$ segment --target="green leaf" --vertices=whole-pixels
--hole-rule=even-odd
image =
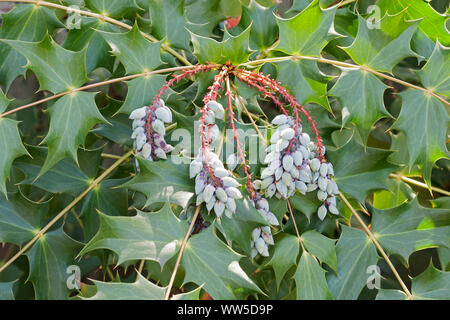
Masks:
[[[415,251],[432,247],[441,246],[450,247],[450,242],[449,238],[450,230],[449,222],[450,216],[450,211],[447,209],[426,208],[419,205],[417,198],[415,198],[411,201],[403,204],[398,207],[386,210],[373,209],[372,226],[372,230],[380,243],[389,253],[400,255],[406,264],[410,255]]]
[[[155,74],[149,76],[136,78],[127,82],[128,88],[128,92],[125,101],[122,106],[117,113],[131,113],[135,109],[139,108],[143,106],[148,105],[152,102],[159,89],[164,85],[166,77],[167,76]]]
[[[375,192],[373,196],[373,206],[378,209],[387,209],[391,208],[396,207],[402,204],[406,201],[413,199],[415,197],[415,193],[408,184],[399,179],[388,179],[386,186],[389,190],[383,190]]]
[[[18,128],[18,122],[14,120],[6,118],[0,118],[0,150],[3,150],[0,154],[0,191],[6,195],[6,181],[9,177],[12,164],[15,159],[23,155],[28,155],[28,153],[24,146],[23,146]]]
[[[191,41],[194,49],[193,54],[198,58],[198,63],[202,64],[206,64],[208,62],[221,63],[225,63],[226,61],[222,54],[222,50],[223,42],[219,42],[211,38],[195,34],[190,31],[191,37]]]
[[[86,48],[77,52],[67,50],[60,46],[47,34],[40,42],[28,42],[16,40],[8,40],[0,39],[0,40],[19,52],[27,59],[27,63],[26,67],[32,70],[35,74],[39,81],[40,86],[40,90],[47,90],[56,93],[73,89],[79,87],[88,81],[86,73]]]
[[[187,204],[189,200],[194,194],[194,188],[192,180],[189,177],[189,166],[180,158],[181,163],[177,164],[171,160],[163,161],[155,161],[153,162],[137,157],[140,170],[138,174],[130,181],[122,186],[143,193],[147,198],[146,206],[156,202],[165,202],[168,198],[170,202],[178,204],[184,208]]]
[[[419,21],[410,22],[405,20],[405,13],[403,12],[393,16],[386,15],[379,21],[379,25],[372,25],[373,22],[364,20],[361,16],[358,16],[359,22],[357,35],[354,41],[349,47],[343,48],[357,64],[371,68],[380,71],[391,72],[393,67],[402,60],[409,56],[417,56],[410,48],[411,39]]]
[[[379,258],[375,247],[365,233],[357,229],[341,225],[342,229],[342,233],[336,247],[338,267],[338,275],[331,273],[327,273],[327,279],[330,290],[334,298],[338,300],[353,300],[357,299],[361,291],[366,284],[368,278],[367,267],[372,265],[376,265]]]
[[[161,43],[159,42],[152,42],[146,39],[141,33],[136,23],[131,30],[125,33],[114,33],[99,31],[102,36],[109,44],[112,50],[111,52],[115,55],[124,66],[128,74],[134,74],[141,73],[153,70],[163,63],[160,57]]]
[[[28,280],[33,283],[36,300],[52,300],[67,299],[69,292],[66,281],[68,277],[67,271],[67,267],[71,265],[76,265],[74,258],[81,245],[81,244],[68,236],[62,228],[46,233],[37,240],[32,247],[26,254],[28,258],[30,266],[30,270]]]
[[[225,16],[230,17],[240,17],[242,12],[240,0],[220,0],[220,7],[221,11]]]
[[[132,14],[140,10],[135,0],[126,0],[128,1],[120,0],[107,0],[109,1],[101,0],[85,0],[85,4],[87,8],[95,12],[108,16],[118,18],[123,18],[124,15]]]
[[[385,185],[388,175],[397,167],[386,161],[387,157],[393,152],[369,147],[365,148],[353,138],[343,146],[334,150],[329,149],[327,153],[328,160],[333,164],[335,173],[335,180],[341,191],[350,195],[361,202],[363,202],[367,194],[372,191],[382,189],[386,189]]]
[[[378,293],[376,297],[376,300],[406,300],[407,298],[406,294],[402,291],[393,289],[379,289]]]
[[[315,0],[304,10],[294,17],[287,19],[277,18],[280,32],[279,42],[275,49],[291,55],[320,56],[321,51],[331,39],[337,36],[333,27],[333,21],[337,6],[322,11],[319,5],[319,1]]]
[[[1,89],[0,90],[0,113],[3,113],[5,111],[9,104],[11,100],[8,99]]]
[[[111,32],[118,32],[119,29],[114,25],[102,21],[96,18],[81,17],[80,28],[74,28],[68,31],[67,36],[63,43],[63,47],[69,50],[76,51],[81,50],[87,46],[86,59],[86,66],[88,74],[95,69],[100,67],[104,67],[109,70],[113,70],[114,61],[114,57],[104,53],[111,48],[97,30]]]
[[[448,114],[441,102],[429,95],[419,90],[409,89],[400,93],[402,100],[402,107],[397,120],[394,124],[392,128],[401,130],[405,133],[409,155],[409,166],[411,169],[413,165],[417,164],[421,170],[425,181],[429,187],[431,184],[431,172],[434,164],[438,159],[448,157],[448,152],[446,146],[446,132],[450,119]]]
[[[350,122],[354,124],[361,135],[365,145],[369,135],[375,122],[384,117],[391,117],[385,108],[383,98],[384,91],[388,88],[381,80],[372,74],[358,69],[351,69],[343,68],[342,73],[338,80],[329,93],[337,98],[341,105],[342,121],[343,126]]]
[[[178,294],[172,296],[171,300],[200,300],[200,293],[202,289],[202,287],[199,287],[196,289],[186,293]]]
[[[149,213],[138,211],[136,216],[132,217],[112,216],[108,216],[99,212],[100,222],[100,227],[97,233],[81,251],[80,255],[99,249],[107,249],[111,250],[117,254],[119,258],[117,264],[121,264],[127,261],[141,259],[158,261],[162,268],[166,261],[175,255],[187,231],[187,226],[185,222],[178,219],[172,211],[167,201],[162,209],[154,213]]]
[[[446,300],[450,299],[450,272],[444,272],[434,268],[433,264],[430,262],[429,266],[423,273],[416,277],[412,279],[411,291],[414,299],[421,300]]]
[[[246,297],[249,292],[253,292],[262,293],[258,287],[248,276],[240,266],[239,261],[242,256],[237,253],[224,243],[215,235],[212,226],[200,233],[193,235],[189,241],[184,252],[181,264],[185,271],[185,276],[184,283],[194,282],[198,285],[203,285],[204,290],[208,292],[214,300],[226,299],[237,299]]]
[[[305,247],[308,252],[319,259],[321,263],[325,263],[329,265],[333,270],[337,272],[337,263],[336,250],[335,248],[336,244],[336,240],[329,238],[314,230],[310,230],[302,234],[301,238]]]
[[[408,20],[420,20],[419,27],[425,34],[435,42],[438,41],[446,46],[450,46],[450,34],[447,30],[446,26],[446,22],[448,19],[448,15],[438,13],[427,1],[415,0],[381,0],[377,2],[377,4],[383,13],[387,11],[391,14],[393,14],[404,11]]]
[[[277,288],[279,288],[282,280],[286,273],[290,268],[296,264],[296,262],[299,250],[299,243],[297,237],[286,233],[284,233],[282,237],[276,239],[274,248],[271,260],[266,264],[272,266],[275,273],[275,277],[277,284]]]
[[[14,166],[19,169],[25,174],[25,178],[19,182],[19,185],[32,185],[52,193],[69,193],[74,196],[77,195],[88,187],[90,180],[88,176],[82,172],[72,159],[65,159],[59,162],[47,172],[40,176],[38,175],[47,156],[47,148],[30,146],[29,149],[31,158],[27,157],[22,157],[15,162]]]
[[[88,132],[95,124],[106,121],[98,110],[95,101],[95,97],[96,93],[88,92],[79,92],[67,95],[58,100],[54,105],[49,108],[50,117],[51,119],[48,133],[42,142],[48,145],[48,155],[39,175],[45,173],[59,161],[64,158],[69,157],[77,162],[77,150],[78,146],[83,145]]]
[[[323,75],[318,68],[316,61],[300,60],[291,60],[278,63],[278,75],[277,79],[293,93],[297,99],[298,103],[301,104],[312,102],[319,104],[327,110],[331,112],[331,109],[327,97],[327,82],[331,79]]]
[[[6,242],[15,244],[20,246],[34,237],[39,230],[44,221],[44,217],[48,209],[48,203],[36,203],[29,200],[19,193],[9,194],[8,200],[0,193],[0,242]]]
[[[47,32],[52,34],[56,27],[62,27],[61,23],[56,17],[54,11],[43,6],[39,6],[28,4],[15,4],[14,8],[9,12],[2,15],[3,21],[0,30],[0,39],[7,39],[27,41],[38,41],[42,39]],[[3,61],[0,65],[0,84],[7,90],[12,82],[17,76],[25,74],[25,70],[21,67],[26,64],[26,59],[19,53],[6,44],[0,42],[0,61]]]
[[[14,300],[13,287],[15,283],[15,281],[11,281],[13,282],[1,282],[0,285],[0,301],[3,300]]]
[[[304,251],[301,256],[297,270],[293,277],[296,283],[297,299],[300,300],[328,300],[333,299],[327,284],[325,277],[325,270],[322,269],[317,261],[308,252]]]
[[[189,43],[189,34],[186,28],[189,26],[185,16],[184,10],[185,0],[148,0],[150,11],[151,26],[152,35],[154,35],[157,39],[162,40],[164,39],[164,43],[170,46],[185,50],[190,50]]]
[[[149,281],[140,274],[138,272],[138,277],[134,283],[122,283],[94,281],[97,291],[95,295],[89,298],[83,298],[87,300],[163,300],[167,288],[160,287]]]
[[[419,71],[417,73],[423,85],[434,92],[450,97],[450,50],[437,43],[430,58],[423,68]]]

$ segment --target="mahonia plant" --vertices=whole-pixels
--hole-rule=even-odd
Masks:
[[[448,1],[398,0],[333,1],[329,0],[77,0],[0,0],[0,299],[216,299],[279,300],[344,299],[450,299],[450,227],[448,134],[450,97],[450,34],[448,30]]]

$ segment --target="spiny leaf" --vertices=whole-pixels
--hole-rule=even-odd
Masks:
[[[66,95],[58,100],[53,106],[49,108],[50,118],[51,118],[49,131],[42,143],[48,144],[48,155],[39,175],[44,174],[59,161],[64,158],[69,157],[77,162],[77,150],[78,146],[83,145],[86,136],[88,132],[95,124],[106,121],[98,110],[95,101],[95,97],[96,93],[86,92],[78,92],[72,94]]]
[[[335,173],[335,180],[342,192],[350,194],[358,200],[363,202],[367,194],[372,191],[380,189],[385,189],[385,182],[388,176],[396,167],[396,166],[387,162],[387,158],[391,153],[391,151],[367,147],[366,149],[353,138],[350,141],[340,148],[333,150],[328,149],[327,157],[334,167]]]
[[[139,73],[153,70],[157,67],[162,64],[160,57],[161,42],[154,43],[144,38],[136,23],[129,32],[123,33],[112,33],[100,31],[99,32],[112,48],[112,52],[120,61],[124,66],[128,74]]]
[[[86,7],[93,11],[107,16],[121,18],[125,15],[131,14],[136,12],[140,10],[139,6],[137,5],[135,0],[107,0],[109,1],[101,0],[85,0]]]
[[[399,206],[406,201],[411,200],[415,197],[415,193],[408,184],[399,179],[389,179],[386,184],[387,190],[381,190],[374,193],[373,198],[373,206],[378,209],[388,209]]]
[[[202,287],[198,287],[198,288],[186,293],[178,294],[172,296],[171,300],[199,300],[200,298],[200,293],[202,289]]]
[[[0,285],[0,301],[3,300],[14,300],[15,298],[13,292],[13,287],[15,283],[15,281],[10,281],[12,282],[1,282]]]
[[[427,36],[435,42],[438,41],[446,46],[450,46],[450,34],[446,26],[446,22],[448,19],[448,14],[440,14],[433,8],[429,2],[417,0],[379,0],[377,4],[383,14],[386,10],[389,14],[393,14],[404,11],[408,20],[420,20],[419,27]]]
[[[352,122],[360,133],[365,144],[375,122],[384,117],[391,117],[385,108],[383,98],[384,92],[388,87],[372,74],[358,69],[343,69],[342,73],[333,87],[329,92],[329,94],[336,97],[339,101],[341,105],[342,119],[342,125],[345,126],[348,122]]]
[[[433,264],[430,262],[429,266],[423,273],[416,277],[412,279],[412,286],[411,290],[414,299],[420,300],[425,299],[429,300],[432,299],[441,300],[443,299],[448,300],[450,296],[450,272],[444,272],[434,268]]]
[[[87,300],[163,300],[166,289],[158,286],[149,281],[140,274],[138,272],[138,277],[134,283],[122,283],[94,281],[97,291],[95,295],[89,298],[84,298]]]
[[[445,144],[446,140],[446,131],[450,118],[442,103],[430,95],[418,90],[409,89],[400,93],[402,100],[402,107],[397,120],[394,124],[392,128],[401,130],[405,133],[409,156],[409,166],[411,169],[413,165],[417,164],[422,172],[424,179],[429,187],[431,184],[431,172],[434,164],[438,159],[448,157],[448,152]]]
[[[27,59],[27,63],[26,67],[32,70],[39,80],[41,90],[47,90],[55,93],[65,91],[79,87],[88,81],[86,73],[86,63],[85,58],[86,52],[86,48],[77,52],[67,50],[60,46],[47,34],[40,42],[30,42],[15,40],[8,40],[0,39],[3,42],[9,45],[14,49],[21,53]]]
[[[10,12],[1,15],[3,19],[0,31],[0,39],[7,39],[27,41],[38,41],[42,39],[47,32],[52,33],[55,28],[63,26],[55,15],[54,11],[42,6],[38,6],[30,4],[15,4],[14,8]],[[16,77],[25,73],[25,70],[21,67],[26,64],[26,59],[19,53],[6,44],[0,42],[0,73],[0,85],[8,89],[11,83]]]
[[[336,10],[336,6],[322,11],[319,5],[319,0],[314,0],[308,7],[293,18],[287,19],[277,18],[280,32],[279,42],[275,49],[291,55],[320,56],[321,51],[331,39],[337,36],[333,27],[333,21]]]
[[[366,272],[368,266],[375,265],[379,258],[375,247],[363,231],[354,228],[350,228],[342,224],[342,233],[336,247],[338,268],[338,276],[331,272],[327,274],[327,279],[330,290],[335,299],[352,300],[357,299],[362,289],[366,284],[368,276]]]
[[[279,69],[278,72],[278,80],[289,89],[295,96],[300,105],[301,104],[312,102],[319,104],[327,110],[331,112],[331,108],[327,98],[327,82],[331,79],[323,75],[318,68],[317,63],[318,62],[305,60],[288,60],[277,64]]]
[[[329,265],[333,270],[337,272],[337,262],[335,246],[336,246],[336,240],[329,238],[314,230],[310,230],[302,234],[301,238],[307,251],[319,259],[321,263],[325,263]]]
[[[333,299],[327,284],[325,277],[325,270],[323,270],[315,259],[308,252],[304,251],[301,256],[297,270],[293,277],[296,283],[297,299],[300,300],[326,300]]]
[[[373,209],[372,228],[379,242],[389,253],[400,255],[406,264],[410,255],[415,251],[432,247],[441,246],[450,246],[450,241],[448,236],[450,233],[450,211],[447,209],[426,208],[419,205],[417,198],[415,198],[411,201],[403,204],[395,208],[384,210]]]
[[[155,74],[150,76],[136,78],[127,82],[128,88],[128,92],[125,101],[122,106],[118,111],[118,113],[131,113],[135,109],[148,105],[152,102],[159,89],[164,85],[166,77],[167,76]]]
[[[8,106],[11,100],[8,99],[1,89],[0,90],[0,113],[4,112]]]
[[[192,180],[189,177],[189,169],[187,164],[183,163],[183,159],[179,158],[181,163],[177,164],[170,160],[166,161],[157,161],[151,162],[138,157],[137,160],[139,165],[140,171],[132,180],[122,186],[132,190],[139,191],[147,196],[146,206],[156,202],[165,202],[168,197],[170,201],[185,207],[190,199],[194,194],[194,188]]]
[[[189,34],[186,28],[188,25],[184,11],[185,0],[147,0],[150,8],[150,14],[152,33],[157,39],[162,40],[164,39],[164,43],[170,46],[185,50],[190,50],[189,43]]]
[[[20,246],[34,237],[37,232],[40,228],[44,221],[44,217],[48,209],[48,203],[36,203],[29,200],[19,193],[9,194],[8,200],[0,193],[0,241],[5,242],[12,243]]]
[[[224,57],[222,55],[222,49],[223,43],[215,40],[211,38],[195,34],[190,32],[191,36],[191,40],[194,49],[193,54],[197,57],[199,64],[204,64],[208,62],[222,63],[226,62]]]
[[[135,217],[108,216],[99,212],[100,222],[100,227],[97,233],[81,251],[80,255],[99,249],[108,249],[113,251],[119,256],[118,265],[127,261],[139,259],[144,259],[158,261],[162,268],[166,261],[170,259],[178,250],[179,246],[187,231],[187,226],[185,222],[181,221],[175,216],[170,207],[169,203],[166,203],[162,209],[154,213],[146,213],[139,210]]]
[[[244,298],[249,292],[262,292],[241,268],[238,262],[242,256],[235,252],[225,244],[215,235],[212,227],[210,227],[200,233],[192,236],[187,245],[181,263],[185,271],[185,276],[184,283],[193,282],[199,285],[204,284],[203,288],[210,294],[213,299],[235,299]]]
[[[65,233],[62,228],[47,233],[40,237],[26,254],[28,258],[30,266],[30,270],[28,280],[33,283],[36,299],[41,300],[55,300],[67,299],[69,294],[69,290],[66,283],[68,276],[66,272],[68,266],[76,264],[74,257],[82,244],[72,239]]]
[[[275,273],[275,277],[277,284],[278,289],[284,276],[289,269],[296,264],[296,262],[299,250],[299,243],[297,237],[286,233],[280,238],[276,238],[275,245],[271,259],[266,265],[271,265]]]
[[[450,97],[450,49],[444,47],[438,43],[437,43],[430,58],[424,67],[419,71],[417,73],[423,85],[427,88],[437,93]]]
[[[357,64],[369,67],[380,71],[391,72],[393,67],[400,61],[409,56],[417,56],[411,49],[410,44],[411,38],[417,26],[418,22],[411,22],[405,21],[405,13],[403,12],[393,16],[386,15],[378,22],[380,27],[370,25],[368,21],[364,20],[361,16],[358,16],[359,22],[357,35],[354,41],[349,47],[343,48]]]
[[[0,118],[0,150],[2,150],[0,154],[0,191],[6,195],[6,181],[9,177],[12,164],[15,159],[23,155],[28,155],[28,153],[24,146],[23,146],[18,128],[18,122],[14,120],[6,118]]]

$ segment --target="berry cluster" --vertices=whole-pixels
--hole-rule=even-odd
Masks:
[[[132,126],[133,128],[133,132],[131,138],[134,139],[134,148],[136,151],[136,155],[141,156],[146,159],[151,161],[156,158],[163,159],[167,159],[167,153],[171,152],[173,149],[172,145],[167,144],[164,138],[165,132],[165,123],[169,123],[172,122],[172,112],[164,103],[164,101],[160,99],[157,103],[153,113],[151,108],[146,106],[136,109],[130,114],[129,118],[133,120]]]
[[[338,192],[337,184],[331,179],[334,175],[333,168],[331,164],[319,159],[319,156],[323,156],[325,148],[323,147],[319,150],[316,144],[312,141],[307,133],[303,132],[301,124],[296,124],[293,118],[284,114],[276,116],[272,121],[272,124],[277,125],[277,128],[270,138],[270,145],[266,150],[268,153],[263,162],[269,165],[261,171],[261,188],[265,191],[265,195],[270,198],[275,195],[278,199],[291,197],[297,189],[302,195],[320,188],[317,194],[318,199],[325,202],[318,211],[319,218],[323,220],[327,212],[325,204],[327,205],[331,213],[338,214],[336,207],[335,196]]]

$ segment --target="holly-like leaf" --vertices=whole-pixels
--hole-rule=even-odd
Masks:
[[[191,41],[194,49],[193,53],[197,58],[199,63],[204,64],[208,62],[221,63],[226,62],[224,57],[222,55],[222,49],[223,43],[215,40],[211,38],[195,34],[190,31],[191,37]]]
[[[95,97],[96,93],[86,92],[78,92],[72,94],[66,95],[58,100],[54,105],[49,108],[50,118],[51,118],[49,131],[42,143],[48,144],[48,155],[39,175],[45,173],[59,161],[64,158],[69,157],[77,162],[77,150],[78,146],[83,145],[86,136],[88,132],[95,124],[106,121],[98,110],[95,101]]]
[[[357,35],[354,41],[349,47],[343,48],[357,64],[369,67],[380,71],[391,72],[393,67],[400,61],[409,56],[417,56],[410,48],[411,39],[419,21],[409,22],[405,20],[405,13],[403,12],[393,16],[386,15],[379,21],[375,22],[380,25],[372,25],[374,22],[365,20],[360,16],[358,16],[359,22]]]
[[[421,300],[425,299],[428,300],[432,299],[435,300],[448,300],[450,296],[450,272],[444,272],[434,268],[433,264],[430,262],[429,266],[423,273],[412,279],[411,291],[414,299]]]
[[[328,93],[339,100],[341,108],[343,127],[349,122],[353,123],[361,135],[365,144],[375,122],[384,117],[391,117],[385,108],[383,98],[384,91],[388,88],[382,81],[372,74],[358,69],[353,69],[343,68],[342,73],[333,87]]]
[[[140,170],[138,174],[131,180],[122,186],[142,193],[147,196],[146,206],[156,202],[164,202],[169,198],[170,202],[178,204],[184,208],[189,200],[194,194],[194,188],[192,180],[189,177],[189,165],[185,164],[182,158],[179,159],[181,163],[175,163],[171,160],[165,161],[156,161],[152,162],[138,157],[137,159]]]
[[[426,208],[419,205],[417,198],[415,198],[411,201],[403,204],[395,208],[384,210],[373,209],[372,229],[381,245],[391,254],[397,254],[401,256],[404,262],[407,262],[410,255],[415,251],[432,247],[441,246],[450,247],[450,241],[448,236],[450,233],[450,211],[447,209]]]
[[[112,52],[124,66],[128,74],[139,73],[150,71],[162,64],[162,61],[160,57],[161,43],[159,42],[152,42],[144,38],[136,23],[131,30],[125,33],[112,33],[100,31],[99,32],[109,44],[112,49]]]
[[[166,203],[161,210],[154,213],[147,213],[138,211],[136,216],[132,217],[114,216],[108,216],[99,212],[100,222],[100,227],[97,233],[81,251],[80,255],[99,249],[110,249],[118,255],[118,260],[117,264],[121,264],[127,261],[139,259],[153,260],[159,262],[162,268],[166,261],[170,259],[178,250],[181,243],[187,231],[187,226],[185,222],[179,220],[172,211],[169,203]]]
[[[198,288],[186,293],[178,294],[172,296],[171,300],[200,300],[200,293],[202,289],[202,287],[198,287]]]
[[[381,190],[374,193],[373,198],[373,206],[378,209],[387,209],[391,208],[396,207],[402,204],[406,201],[411,200],[415,197],[415,193],[408,184],[399,179],[388,179],[386,186],[389,190]]]
[[[423,68],[419,71],[417,73],[424,87],[429,89],[437,93],[450,97],[450,49],[444,47],[438,43],[437,43],[430,58]]]
[[[301,256],[297,270],[293,277],[296,283],[297,299],[300,300],[328,300],[333,299],[327,284],[325,276],[325,270],[323,270],[317,261],[308,252],[304,251]]]
[[[12,164],[15,159],[23,155],[28,155],[28,153],[24,146],[23,146],[18,128],[18,122],[14,120],[6,118],[0,118],[0,150],[2,150],[0,154],[0,191],[6,195],[6,181],[9,177]]]
[[[26,68],[32,69],[39,81],[41,90],[47,90],[55,93],[65,91],[79,87],[88,81],[86,70],[86,48],[77,52],[67,50],[58,45],[47,33],[40,42],[30,42],[15,40],[8,40],[0,39],[3,42],[9,45],[15,50],[21,53],[27,60]]]
[[[397,167],[387,162],[387,157],[393,152],[369,147],[365,148],[353,138],[343,146],[334,150],[328,150],[327,157],[334,167],[335,175],[335,180],[341,191],[353,196],[356,199],[363,202],[367,194],[372,191],[380,189],[386,189],[385,185],[388,175]]]
[[[137,4],[135,0],[126,0],[128,1],[120,0],[107,0],[109,1],[101,0],[85,0],[85,4],[88,9],[97,13],[103,14],[106,16],[121,18],[126,15],[130,15],[136,12],[141,10]]]
[[[0,90],[0,113],[4,112],[8,106],[11,100],[8,99],[1,89]]]
[[[186,28],[188,27],[188,23],[186,19],[184,10],[185,0],[147,0],[150,8],[150,14],[152,33],[157,39],[162,40],[164,39],[164,43],[170,46],[185,50],[190,50],[189,43],[189,34]]]
[[[275,277],[277,284],[277,288],[279,288],[282,280],[286,273],[290,268],[296,264],[296,262],[299,250],[299,243],[297,237],[286,233],[280,238],[276,238],[275,245],[271,259],[266,265],[271,265],[275,273]]]
[[[277,79],[293,93],[297,99],[300,105],[301,104],[312,102],[319,104],[329,111],[331,110],[327,97],[327,82],[331,79],[323,75],[318,68],[316,61],[300,60],[291,60],[277,63],[279,69]]]
[[[377,5],[382,13],[387,12],[390,14],[394,14],[400,12],[404,12],[408,20],[420,20],[419,27],[427,36],[435,42],[438,41],[446,46],[450,46],[450,34],[446,26],[446,22],[448,19],[448,14],[441,14],[434,9],[429,2],[417,0],[379,0]]]
[[[402,107],[397,120],[394,124],[392,128],[402,130],[405,134],[409,155],[409,167],[412,168],[416,163],[421,170],[427,186],[431,186],[431,172],[434,164],[438,159],[448,157],[448,152],[446,146],[446,133],[445,128],[447,128],[450,120],[450,117],[441,102],[429,95],[419,90],[409,89],[400,93],[402,100]]]
[[[329,265],[333,270],[337,272],[337,263],[336,250],[335,248],[336,244],[336,240],[329,238],[314,230],[310,230],[302,234],[301,237],[305,247],[308,252],[318,258],[321,263],[325,263]]]
[[[30,271],[28,279],[32,282],[35,293],[35,298],[39,300],[54,300],[67,299],[69,294],[69,290],[67,286],[67,267],[71,265],[76,265],[74,258],[82,244],[72,239],[65,233],[62,228],[46,233],[37,240],[32,247],[26,254],[28,258],[30,266]]]
[[[338,275],[331,272],[327,274],[327,279],[330,290],[335,299],[350,300],[357,299],[361,291],[366,284],[368,275],[366,272],[368,266],[376,265],[379,258],[375,247],[363,231],[342,225],[342,233],[336,247],[338,270]]]
[[[42,39],[47,32],[52,33],[58,27],[63,26],[55,15],[54,11],[44,6],[38,6],[30,4],[15,4],[14,8],[10,12],[1,15],[3,19],[0,31],[0,39],[7,39],[27,41],[38,41]],[[18,52],[6,44],[0,42],[0,85],[8,89],[11,83],[16,77],[26,73],[22,66],[26,64],[26,59]]]
[[[7,199],[0,193],[0,241],[5,242],[12,243],[20,246],[34,237],[42,224],[46,213],[48,209],[48,203],[35,203],[25,198],[19,192],[14,194],[9,194]]]
[[[76,51],[81,50],[87,46],[86,59],[86,66],[88,74],[95,69],[99,67],[104,67],[110,70],[112,70],[114,63],[114,57],[104,53],[110,49],[109,45],[107,43],[97,30],[109,32],[118,32],[119,30],[116,26],[102,21],[96,18],[86,17],[81,17],[81,19],[79,28],[75,27],[67,32],[67,36],[63,43],[63,47],[69,50]]]
[[[258,287],[248,276],[240,266],[239,261],[242,256],[237,253],[225,244],[215,235],[212,227],[210,227],[200,233],[192,236],[189,241],[184,252],[181,264],[185,271],[185,276],[184,283],[193,282],[199,285],[203,285],[204,290],[214,299],[237,299],[246,297],[248,293],[253,292],[262,293]]]
[[[155,74],[145,77],[141,77],[131,80],[127,82],[128,88],[128,92],[125,101],[117,113],[131,113],[135,109],[148,105],[152,102],[159,89],[163,86],[165,82],[166,76],[162,75]]]
[[[160,287],[154,284],[138,273],[138,277],[134,283],[126,283],[108,282],[94,281],[97,291],[95,295],[89,298],[82,298],[88,300],[163,300],[167,288]]]
[[[320,56],[321,51],[329,41],[339,35],[333,29],[333,21],[337,6],[322,11],[319,5],[319,1],[315,0],[304,10],[294,17],[287,19],[277,18],[280,31],[279,42],[275,49],[291,55]]]
[[[0,285],[0,301],[3,300],[14,300],[15,298],[14,299],[13,287],[15,283],[15,281],[11,281],[13,282],[1,282]]]

